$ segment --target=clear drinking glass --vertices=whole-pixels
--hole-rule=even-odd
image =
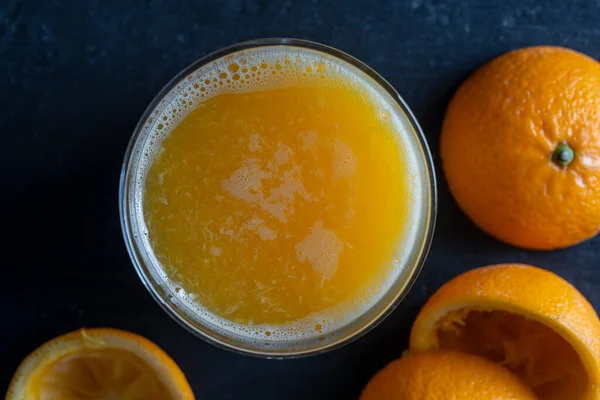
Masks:
[[[343,52],[321,44],[302,40],[274,38],[256,40],[240,43],[214,52],[191,64],[170,81],[158,94],[149,105],[136,126],[125,155],[120,180],[119,207],[122,228],[127,249],[139,277],[158,304],[173,318],[191,332],[215,345],[242,353],[272,358],[296,357],[324,352],[341,346],[361,336],[374,327],[398,305],[411,287],[424,263],[433,235],[437,203],[435,176],[430,152],[421,129],[409,108],[393,87],[367,65]],[[167,282],[149,244],[143,214],[142,195],[145,177],[139,174],[144,149],[150,133],[165,108],[190,81],[195,72],[210,65],[215,60],[236,54],[275,46],[289,48],[292,52],[304,51],[320,54],[324,57],[342,62],[362,78],[365,83],[378,90],[402,117],[403,128],[409,133],[410,145],[414,150],[420,173],[414,177],[418,182],[420,202],[418,216],[410,251],[404,254],[402,268],[385,293],[371,307],[348,323],[331,332],[297,340],[277,341],[266,338],[250,338],[232,333],[200,317],[196,311],[182,300]]]

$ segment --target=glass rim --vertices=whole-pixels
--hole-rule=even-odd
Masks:
[[[135,127],[127,147],[122,165],[119,186],[119,207],[120,221],[126,247],[130,258],[140,279],[153,298],[167,314],[190,332],[217,347],[243,354],[264,358],[296,358],[318,354],[336,349],[361,337],[379,324],[400,304],[410,290],[422,269],[431,246],[437,213],[437,187],[433,159],[424,134],[419,124],[405,101],[387,81],[365,63],[335,48],[308,40],[287,38],[265,38],[241,42],[219,49],[200,58],[186,67],[165,84],[146,108]],[[133,154],[135,146],[142,137],[143,128],[163,99],[192,73],[210,62],[241,51],[270,46],[286,46],[317,51],[338,59],[361,71],[374,81],[393,101],[399,108],[417,140],[417,151],[423,158],[425,180],[422,184],[428,188],[427,196],[423,199],[425,212],[428,219],[427,223],[422,227],[424,234],[419,237],[419,243],[410,253],[418,253],[412,265],[408,265],[410,272],[403,285],[386,305],[366,322],[349,334],[329,343],[313,338],[299,339],[295,341],[316,341],[320,345],[310,348],[294,351],[287,349],[275,348],[259,350],[230,343],[218,337],[216,332],[208,327],[208,332],[201,329],[184,316],[178,306],[167,299],[156,286],[141,256],[137,238],[132,231],[132,222],[129,198]],[[378,301],[350,322],[335,329],[326,335],[332,335],[351,326],[372,310],[390,292],[394,291],[394,283]]]

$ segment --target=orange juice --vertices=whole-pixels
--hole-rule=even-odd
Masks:
[[[414,223],[415,186],[413,180],[414,170],[392,110],[332,60],[285,54],[265,55],[258,58],[231,58],[212,68],[210,76],[195,77],[155,123],[143,194],[143,215],[153,253],[177,293],[202,312],[251,332],[268,336],[281,331],[283,336],[308,328],[317,333],[328,330],[375,301],[403,260],[398,251]]]

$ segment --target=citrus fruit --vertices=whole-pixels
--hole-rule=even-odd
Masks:
[[[360,400],[444,400],[450,399],[457,400],[536,400],[535,396],[528,387],[506,369],[480,357],[450,350],[439,350],[419,353],[410,353],[404,357],[389,364],[372,378],[363,391]]]
[[[47,400],[70,400],[97,399],[148,400],[195,399],[184,375],[172,359],[155,344],[138,335],[120,330],[105,328],[95,329],[83,329],[69,333],[51,340],[32,352],[19,366],[8,389],[6,400],[42,399]]]
[[[507,368],[517,375],[543,400],[596,400],[600,398],[600,321],[593,308],[581,293],[570,284],[555,274],[533,266],[505,264],[474,269],[456,277],[445,284],[430,298],[420,312],[412,328],[410,339],[410,351],[424,351],[434,349],[450,349],[479,355]]]
[[[479,69],[462,84],[451,101],[444,120],[440,146],[443,169],[450,189],[458,204],[476,225],[494,237],[518,247],[533,249],[552,249],[563,248],[590,238],[600,231],[600,109],[600,63],[580,53],[560,47],[531,47],[504,54]]]

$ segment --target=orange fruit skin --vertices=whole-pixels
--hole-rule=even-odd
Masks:
[[[411,331],[410,351],[425,351],[440,348],[435,324],[451,311],[466,308],[484,310],[501,310],[511,312],[542,323],[561,335],[577,352],[589,377],[589,390],[585,399],[594,400],[600,399],[600,321],[593,307],[581,293],[569,283],[554,273],[533,266],[520,264],[503,264],[474,269],[460,275],[444,284],[426,303],[418,315]]]
[[[37,372],[37,368],[45,368],[44,364],[51,362],[55,358],[73,353],[67,349],[62,349],[70,343],[78,343],[86,338],[102,342],[112,337],[131,343],[136,350],[145,354],[145,358],[151,359],[153,364],[162,366],[168,372],[171,385],[177,387],[177,393],[175,398],[183,400],[194,400],[193,392],[185,376],[173,359],[154,343],[142,336],[122,330],[110,328],[86,328],[64,334],[48,341],[29,354],[20,364],[12,379],[6,394],[6,400],[17,399],[18,394],[27,383],[31,376]]]
[[[600,231],[600,63],[580,53],[560,47],[532,47],[506,53],[479,69],[462,84],[449,104],[443,125],[440,146],[443,169],[450,189],[459,206],[481,229],[500,240],[518,247],[543,250],[563,248],[591,238]],[[564,169],[551,160],[552,153],[563,140],[575,151],[575,159]]]
[[[361,395],[360,400],[512,400],[536,400],[535,395],[514,375],[507,370],[481,357],[449,350],[438,350],[421,353],[410,353],[406,356],[392,362],[374,376],[369,382]]]

